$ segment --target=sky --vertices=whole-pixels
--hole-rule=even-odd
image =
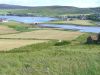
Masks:
[[[72,6],[84,8],[91,7],[100,7],[100,0],[0,0],[0,4],[10,4],[17,5],[30,6],[50,6],[55,5],[68,6]]]

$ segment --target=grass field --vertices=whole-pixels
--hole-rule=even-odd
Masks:
[[[71,31],[66,31],[58,30],[54,30],[48,29],[50,30],[38,30],[29,32],[25,32],[16,34],[2,35],[1,34],[0,38],[8,38],[12,39],[10,38],[14,39],[12,38],[25,39],[49,39],[62,40],[72,40],[83,34],[84,33],[79,32],[75,31],[77,32]]]
[[[86,41],[87,34],[86,36],[85,34],[79,37],[75,40],[71,41],[71,44],[68,44],[60,46],[55,46],[56,41],[52,41],[47,43],[38,44],[34,44],[29,46],[23,47],[6,52],[1,52],[0,55],[0,74],[3,75],[100,75],[100,46],[98,45],[87,45],[83,43]]]
[[[91,26],[96,25],[96,23],[92,21],[88,20],[73,20],[71,21],[54,21],[48,22],[46,23],[55,24],[68,24],[81,25],[86,25],[87,27],[87,25]]]
[[[75,16],[86,15],[84,16],[89,15],[91,14],[89,14],[65,14],[60,16]]]

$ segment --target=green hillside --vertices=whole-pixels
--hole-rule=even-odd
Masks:
[[[11,4],[10,6],[6,7],[8,8],[4,7],[2,8],[0,5],[0,14],[25,14],[23,15],[28,14],[30,14],[36,16],[54,16],[68,14],[87,14],[96,13],[100,13],[100,8],[99,7],[97,8],[80,8],[68,6],[46,6],[32,7],[25,7],[27,8],[19,6],[17,6],[19,7],[15,6],[14,5],[15,9],[13,8],[11,8]],[[12,6],[12,7],[14,6],[12,5]]]
[[[56,41],[55,43],[53,40],[53,42],[37,44],[30,45],[25,47],[23,47],[16,49],[11,50],[13,51],[4,52],[0,52],[0,74],[3,75],[100,75],[100,46],[98,45],[85,45],[83,41],[85,41],[86,35],[82,36],[73,41],[71,41],[71,44],[67,44],[59,46],[55,46]]]

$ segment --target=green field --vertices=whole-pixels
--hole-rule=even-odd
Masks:
[[[86,15],[91,15],[89,14],[65,14],[60,16],[75,16]]]
[[[79,25],[92,26],[96,25],[97,24],[93,21],[89,20],[75,20],[69,21],[65,20],[67,21],[51,21],[46,23],[49,24],[70,24]]]

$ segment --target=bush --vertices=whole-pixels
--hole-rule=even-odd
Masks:
[[[55,46],[60,46],[70,44],[70,41],[59,41],[55,43]]]

